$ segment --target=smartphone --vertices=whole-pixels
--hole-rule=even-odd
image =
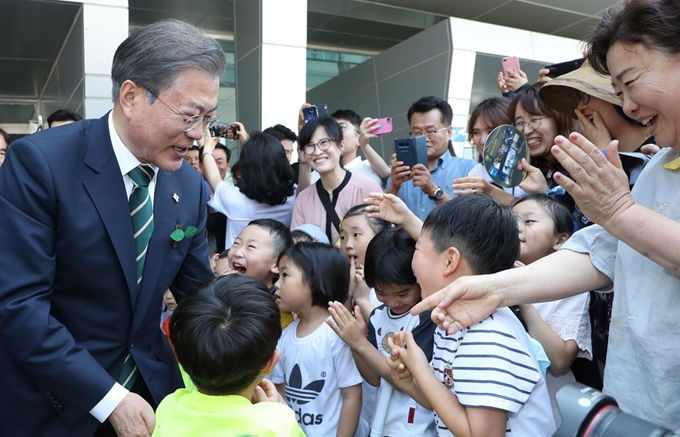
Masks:
[[[328,106],[324,103],[319,103],[321,104],[309,106],[305,108],[302,108],[302,115],[306,124],[310,120],[314,118],[321,117],[328,114]]]
[[[327,104],[316,104],[318,105],[313,105],[309,107],[302,109],[304,121],[307,122],[314,118],[322,116],[328,115],[328,109]]]
[[[396,156],[398,161],[402,161],[405,165],[412,168],[419,163],[428,166],[426,136],[422,135],[414,138],[408,137],[410,138],[396,139],[394,140]]]
[[[502,58],[502,64],[503,74],[505,77],[509,77],[508,70],[514,70],[517,74],[520,71],[519,58],[515,56],[511,57],[506,57]]]
[[[571,72],[581,67],[585,60],[585,58],[580,58],[574,60],[548,65],[543,68],[550,70],[548,77],[554,78]]]
[[[371,132],[374,134],[379,135],[383,134],[390,133],[393,131],[392,119],[389,117],[385,117],[387,118],[381,118],[377,121],[379,128]]]

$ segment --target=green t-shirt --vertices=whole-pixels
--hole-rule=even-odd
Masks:
[[[248,399],[238,395],[218,396],[209,396],[196,391],[190,391],[186,389],[180,389],[165,398],[160,404],[156,412],[156,425],[153,437],[181,437],[185,436],[218,437],[278,437],[301,437],[305,436],[298,424],[294,411],[286,405],[275,402],[261,402],[253,405]]]

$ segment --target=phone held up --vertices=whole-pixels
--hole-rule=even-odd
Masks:
[[[328,115],[328,109],[327,104],[316,104],[318,105],[313,105],[302,109],[303,116],[305,123],[315,118],[323,116]]]
[[[548,77],[554,78],[571,72],[581,67],[585,60],[585,58],[580,58],[573,60],[564,62],[545,66],[544,68],[549,70],[550,72],[548,75]]]
[[[509,71],[512,70],[516,73],[520,72],[519,58],[515,56],[511,57],[506,57],[502,58],[502,65],[503,73],[504,77],[509,77]]]
[[[426,135],[422,135],[414,138],[413,137],[398,139],[394,139],[396,157],[398,161],[402,162],[411,169],[417,164],[422,164],[427,167],[428,166]]]
[[[239,127],[235,124],[217,124],[209,128],[209,130],[213,138],[220,137],[231,139],[233,140],[238,138]]]
[[[373,134],[378,135],[390,133],[393,131],[393,127],[392,120],[389,116],[385,118],[381,118],[377,120],[378,129],[372,131]]]

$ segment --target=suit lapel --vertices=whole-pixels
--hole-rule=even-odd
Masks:
[[[172,173],[159,170],[156,183],[154,198],[154,230],[150,242],[144,268],[143,278],[140,289],[140,294],[137,301],[132,326],[132,334],[134,334],[141,323],[154,296],[159,290],[156,290],[159,281],[159,277],[172,244],[170,235],[176,228],[181,197],[181,188],[173,182]],[[161,302],[159,298],[157,303],[160,309]],[[166,290],[161,290],[161,294]]]
[[[129,290],[134,309],[134,303],[137,292],[135,254],[134,241],[132,237],[132,224],[130,218],[129,207],[122,175],[111,144],[108,126],[108,113],[93,124],[89,143],[84,162],[98,174],[83,182],[103,222],[123,271]]]

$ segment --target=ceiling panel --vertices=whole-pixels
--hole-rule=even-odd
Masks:
[[[374,22],[361,19],[338,16],[325,16],[320,20],[322,23],[320,27],[313,28],[308,25],[309,29],[322,29],[328,31],[352,34],[377,37],[387,39],[393,39],[399,41],[407,39],[423,30],[419,28],[400,26]]]
[[[574,24],[582,20],[584,16],[558,10],[537,7],[531,4],[518,2],[513,2],[490,11],[476,19],[479,21],[499,25],[528,30],[536,32],[550,34],[557,29],[561,29]]]
[[[80,9],[80,5],[66,2],[46,2],[26,0],[3,0],[1,6],[3,20],[0,26],[0,61],[4,58],[56,59],[60,49],[75,17]]]
[[[516,0],[519,2],[524,2],[536,5],[543,5],[554,8],[559,9],[573,11],[575,12],[593,16],[601,13],[615,3],[615,1],[607,0],[569,0],[568,2],[563,0]]]
[[[442,20],[443,16],[434,15],[431,13],[392,7],[385,7],[385,5],[375,4],[373,0],[308,0],[308,12],[312,13],[315,12],[333,15],[340,15],[348,17],[360,18],[376,22],[415,27],[423,29],[431,26]]]
[[[32,60],[16,59],[11,61],[0,60],[0,102],[3,99],[36,99],[46,82],[54,62],[49,60]]]
[[[163,19],[172,18],[180,19],[201,27],[209,33],[233,33],[233,0],[203,0],[197,1],[175,0],[129,0],[129,14],[131,27],[138,28]]]
[[[587,18],[583,20],[572,25],[554,32],[554,35],[562,37],[572,38],[582,40],[587,37],[587,36],[601,20],[594,18]]]
[[[378,0],[378,4],[428,12],[445,16],[452,16],[467,19],[474,19],[480,15],[505,4],[512,3],[512,0],[478,0],[472,1],[468,0],[464,1],[420,0]]]

